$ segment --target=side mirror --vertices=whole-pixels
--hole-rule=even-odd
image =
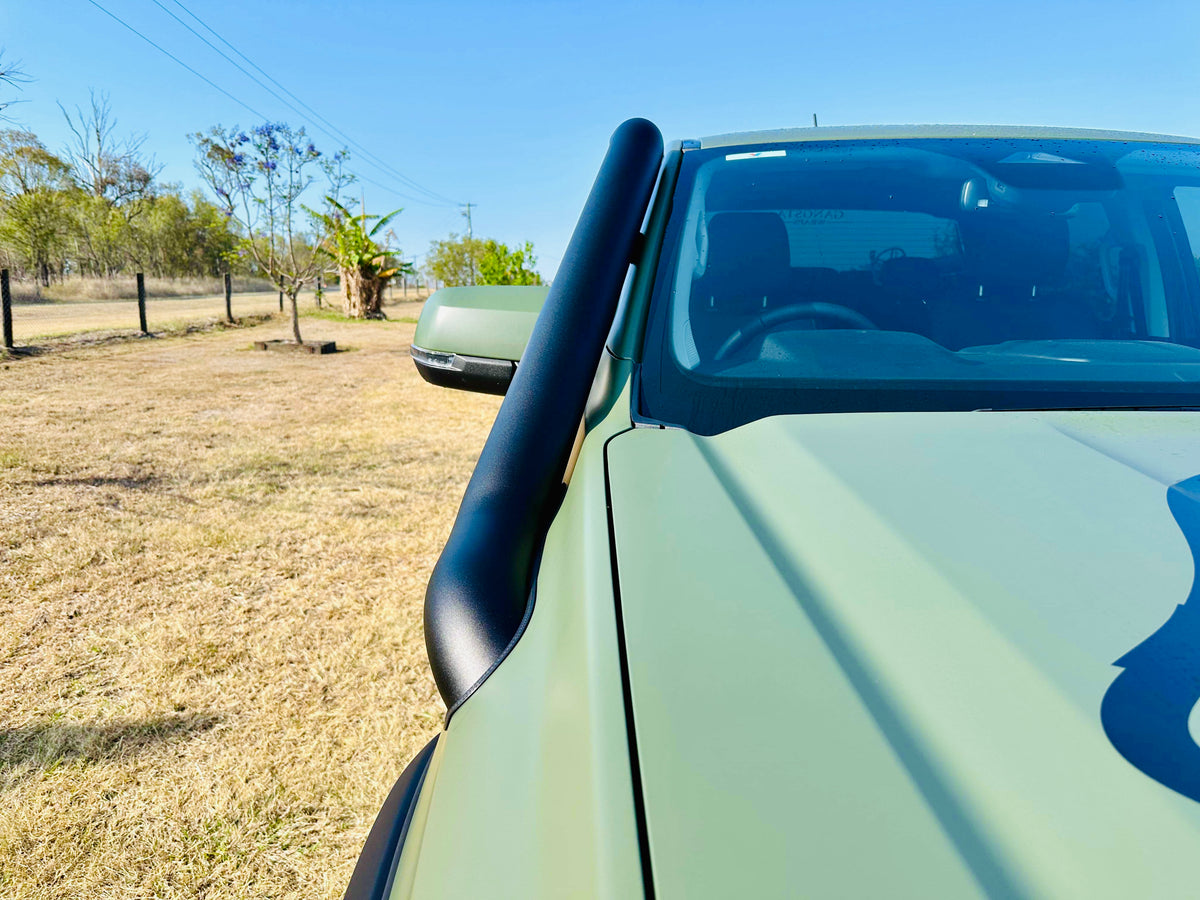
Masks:
[[[474,286],[445,288],[436,292],[426,301],[419,319],[411,348],[412,358],[422,377],[431,384],[465,390],[502,395],[506,393],[548,292],[548,286]]]

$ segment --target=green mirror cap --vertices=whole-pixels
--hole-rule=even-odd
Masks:
[[[484,359],[516,361],[520,359],[549,290],[548,286],[471,286],[444,288],[434,293],[425,303],[414,335],[413,346],[422,350]]]

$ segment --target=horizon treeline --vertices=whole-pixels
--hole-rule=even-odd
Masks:
[[[144,137],[119,138],[106,97],[93,95],[88,110],[62,111],[71,129],[68,145],[53,151],[32,132],[18,128],[0,128],[0,267],[9,268],[15,277],[45,286],[72,276],[111,277],[141,272],[154,277],[216,277],[228,271],[235,275],[260,275],[250,255],[239,251],[239,236],[232,221],[198,189],[185,193],[180,184],[159,182],[161,168],[143,148]]]

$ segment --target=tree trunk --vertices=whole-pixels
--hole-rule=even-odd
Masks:
[[[292,328],[296,344],[303,344],[300,331],[299,324],[297,296],[295,292],[289,292],[291,308]]]
[[[355,269],[341,269],[341,277],[343,293],[343,309],[346,316],[353,318],[379,319],[384,317],[382,310],[383,291],[386,281],[381,279],[369,270]]]

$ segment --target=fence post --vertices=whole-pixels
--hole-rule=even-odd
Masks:
[[[284,310],[284,293],[281,289],[279,292],[279,311],[282,313]]]
[[[11,300],[9,269],[2,269],[0,273],[0,306],[2,306],[3,334],[4,347],[11,350],[14,346]]]
[[[139,323],[142,334],[148,334],[148,330],[146,316],[146,299],[144,273],[138,272],[136,276],[138,305]]]
[[[225,303],[226,319],[229,324],[233,324],[234,320],[231,307],[231,274],[227,271],[224,275],[224,287]]]

